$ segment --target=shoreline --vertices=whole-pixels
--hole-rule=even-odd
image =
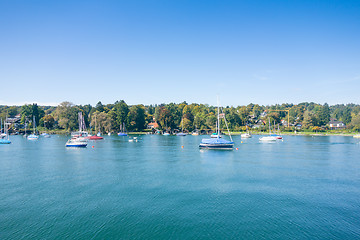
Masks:
[[[359,135],[359,133],[333,133],[329,132],[323,133],[300,132],[295,133],[291,132],[282,132],[278,135],[291,136],[347,136],[352,137],[356,135]],[[39,134],[46,132],[51,135],[71,135],[71,133],[60,130],[55,130],[51,131],[39,131]],[[126,134],[131,135],[160,135],[158,134],[153,134],[150,132],[129,132]],[[264,132],[250,132],[251,135],[268,135],[268,133]],[[247,132],[230,132],[232,136],[237,136]],[[24,135],[22,131],[18,134],[9,134],[12,135]],[[228,135],[227,131],[222,133],[224,135]],[[117,133],[112,133],[111,136],[113,135],[117,135]],[[108,134],[106,133],[102,135],[106,136]],[[199,135],[201,136],[205,136],[208,134],[203,134],[205,135]],[[190,135],[192,134],[187,134]]]

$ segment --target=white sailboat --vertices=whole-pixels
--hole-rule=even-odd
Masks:
[[[5,137],[6,136],[5,129],[5,122],[7,121],[4,121],[4,132],[3,129],[3,122],[1,118],[1,127],[0,138]]]
[[[71,133],[72,138],[67,141],[65,145],[67,147],[82,148],[87,146],[88,138],[89,138],[88,133],[89,132],[84,131],[85,129],[85,124],[84,119],[81,112],[78,113],[79,127],[79,132],[75,132]]]
[[[50,138],[51,136],[47,133],[45,132],[40,135],[46,138]],[[45,122],[44,120],[44,129],[46,129]]]
[[[183,119],[182,117],[181,123],[182,127],[182,131],[176,134],[178,136],[186,136],[187,134],[183,132]]]
[[[226,114],[222,113],[224,121],[226,125],[230,139],[230,141],[223,139],[220,136],[220,112],[219,101],[218,103],[218,108],[217,125],[216,123],[217,130],[216,128],[217,132],[216,138],[210,137],[212,138],[202,139],[202,140],[199,146],[199,148],[206,149],[228,149],[232,150],[234,145],[226,120],[225,115]]]
[[[249,133],[248,128],[248,126],[246,126],[246,132],[242,134],[241,133],[241,138],[250,138],[253,136]]]
[[[6,127],[10,124],[8,123],[7,122],[7,117],[6,120],[4,122],[4,132],[2,132],[3,127],[2,126],[2,118],[1,121],[1,129],[0,144],[10,144],[11,142],[9,138],[8,127]]]
[[[120,123],[120,133],[119,131],[118,136],[128,136],[128,134],[124,131],[126,131],[125,124],[124,122],[122,125]]]
[[[271,130],[270,121],[270,117],[269,119],[269,136],[260,137],[259,140],[263,142],[273,142],[277,140],[276,136],[271,136]]]
[[[35,116],[33,116],[33,133],[28,136],[27,139],[30,140],[38,140],[39,137],[36,133],[36,125]]]

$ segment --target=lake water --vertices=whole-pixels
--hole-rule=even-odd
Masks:
[[[284,239],[360,239],[360,141],[351,137],[331,136],[285,136],[283,142],[269,143],[259,143],[258,136],[241,141],[240,135],[234,137],[238,151],[198,150],[198,144],[204,136],[189,136],[183,137],[147,135],[139,137],[139,142],[128,142],[129,137],[107,136],[101,141],[90,141],[87,149],[65,149],[67,136],[54,136],[31,142],[20,136],[11,136],[12,145],[0,145],[0,239]]]

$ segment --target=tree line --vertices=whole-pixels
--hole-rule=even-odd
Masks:
[[[62,129],[68,131],[72,131],[78,129],[78,113],[82,112],[86,126],[101,132],[118,132],[123,125],[129,131],[143,131],[150,122],[157,122],[159,130],[170,131],[184,129],[187,131],[215,129],[217,117],[217,107],[204,104],[199,104],[195,103],[189,104],[185,102],[154,105],[129,105],[123,100],[114,103],[105,105],[99,102],[94,107],[89,104],[85,105],[75,105],[70,102],[63,102],[56,106],[39,106],[36,104],[26,104],[22,106],[0,106],[0,118],[5,119],[6,116],[11,117],[21,114],[21,125],[26,123],[31,127],[34,119],[37,126],[43,127],[47,129]],[[265,106],[251,103],[245,106],[228,106],[221,108],[226,117],[230,130],[235,131],[242,131],[249,127],[266,125],[269,121],[273,124],[279,124],[289,121],[290,127],[283,126],[284,130],[292,130],[297,126],[302,125],[301,129],[326,129],[331,118],[341,121],[346,125],[348,130],[360,131],[360,105],[356,104],[340,104],[329,106],[326,102],[324,105],[311,102],[306,102],[298,104],[278,104]]]

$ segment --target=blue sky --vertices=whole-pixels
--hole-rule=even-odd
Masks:
[[[2,86],[0,104],[19,104],[36,102],[55,105],[63,101],[70,101],[76,104],[95,104],[100,101],[105,104],[123,99],[129,104],[155,104],[186,101],[200,103],[215,104],[218,94],[223,105],[230,105],[298,103],[308,101],[333,104],[342,103],[360,103],[360,1],[261,1],[253,0],[245,1],[177,0],[83,1],[0,0],[0,79]]]

